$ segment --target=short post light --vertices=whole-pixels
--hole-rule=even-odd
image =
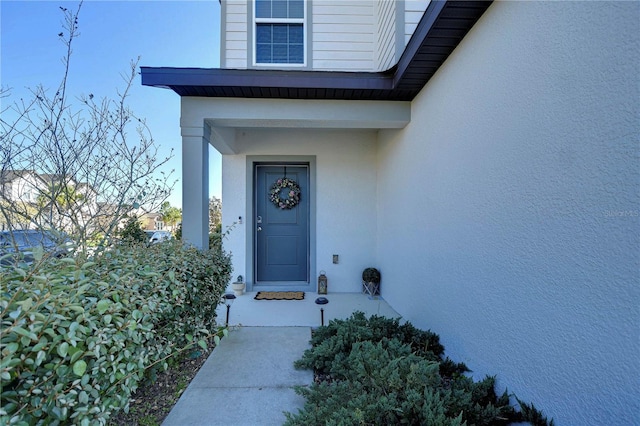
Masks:
[[[229,318],[230,308],[236,298],[237,297],[233,294],[228,293],[230,294],[224,294],[223,297],[226,308],[226,319],[225,326],[228,327],[229,322]]]
[[[324,297],[320,297],[315,300],[315,302],[316,304],[321,306],[320,310],[321,314],[321,326],[324,326],[324,310],[322,306],[328,303],[329,303],[328,299]]]

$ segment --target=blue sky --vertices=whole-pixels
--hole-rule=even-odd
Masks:
[[[215,68],[219,66],[220,7],[218,0],[188,1],[107,1],[85,0],[79,16],[79,36],[74,42],[69,81],[71,98],[75,105],[75,96],[92,93],[97,97],[116,98],[116,90],[124,87],[121,74],[128,71],[130,62],[140,56],[139,66],[161,66]],[[64,18],[59,6],[75,10],[79,2],[57,1],[13,1],[1,0],[0,5],[0,81],[3,87],[12,87],[11,99],[2,99],[3,107],[12,100],[28,96],[28,89],[40,84],[54,92],[58,87],[63,69],[61,58],[65,55],[64,45],[58,38]],[[181,140],[179,122],[179,96],[169,90],[142,86],[138,75],[129,98],[129,106],[139,116],[145,118],[155,140],[165,156],[174,148],[174,156],[168,168],[175,169],[174,176],[181,179]],[[221,197],[221,167],[219,154],[210,148],[210,195]],[[181,206],[181,181],[169,199],[173,206]]]

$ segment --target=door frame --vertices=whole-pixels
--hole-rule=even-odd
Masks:
[[[255,240],[256,219],[255,214],[255,203],[254,172],[256,164],[265,165],[306,165],[309,169],[309,194],[307,194],[309,202],[309,245],[308,249],[309,261],[309,283],[302,283],[298,285],[280,285],[276,282],[257,286],[262,291],[315,291],[317,286],[316,279],[317,274],[316,263],[316,156],[285,156],[264,155],[260,156],[246,156],[246,209],[245,213],[246,223],[245,231],[246,250],[245,269],[246,275],[247,291],[253,291],[256,277]]]

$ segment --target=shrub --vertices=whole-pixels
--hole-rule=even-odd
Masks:
[[[177,242],[166,242],[147,249],[121,246],[103,254],[93,262],[77,264],[75,259],[52,259],[33,265],[30,269],[4,268],[0,280],[2,287],[1,309],[2,313],[2,360],[0,364],[2,407],[0,413],[0,424],[104,424],[114,411],[128,408],[129,397],[143,380],[159,369],[166,368],[171,357],[192,344],[206,345],[205,338],[222,333],[215,323],[215,308],[230,276],[230,258],[223,253],[203,252],[183,247]]]
[[[141,224],[136,217],[129,217],[126,222],[123,229],[118,232],[118,236],[123,243],[130,244],[141,243],[145,243],[148,239],[146,234],[142,228]]]
[[[328,374],[326,370],[332,366],[336,360],[349,352],[353,344],[364,341],[377,341],[394,338],[410,347],[412,352],[429,360],[441,363],[442,374],[449,376],[469,371],[467,367],[462,363],[457,364],[448,359],[443,359],[444,348],[439,341],[439,336],[429,330],[425,331],[418,329],[409,323],[400,324],[398,319],[393,319],[375,315],[367,319],[363,312],[356,312],[348,320],[332,320],[328,326],[318,328],[314,333],[311,342],[313,348],[305,352],[300,360],[296,361],[296,368],[316,369],[323,373]]]
[[[317,329],[311,340],[312,347],[296,363],[297,368],[315,368],[320,378],[310,387],[298,387],[297,392],[306,398],[305,408],[296,414],[286,413],[288,425],[325,424],[329,425],[372,424],[445,425],[499,425],[522,421],[530,421],[535,425],[553,425],[535,407],[518,402],[522,407],[519,413],[510,403],[510,398],[506,391],[499,397],[495,392],[495,377],[487,377],[477,383],[462,373],[469,370],[462,364],[457,364],[443,357],[444,348],[439,342],[439,337],[432,332],[419,330],[408,323],[400,325],[398,320],[376,316],[366,319],[363,313],[357,312],[348,319],[331,321],[328,326]]]

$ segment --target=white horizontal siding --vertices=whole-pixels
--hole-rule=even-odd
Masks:
[[[246,2],[241,2],[233,1],[231,2],[227,2],[226,10],[228,14],[246,14],[247,10],[247,6]]]
[[[337,33],[327,32],[317,33],[317,32],[313,34],[313,38],[314,42],[320,42],[337,43],[341,42],[344,38],[343,33]],[[357,43],[368,43],[372,42],[372,37],[368,34],[353,32],[355,33],[350,33],[349,38],[352,42]]]
[[[313,25],[313,31],[314,39],[316,36],[329,35],[337,35],[346,34],[350,38],[354,34],[364,37],[371,41],[373,40],[373,32],[374,26],[370,23],[342,25],[323,23],[319,24],[315,23]],[[340,36],[338,40],[344,40]]]
[[[246,63],[247,65],[247,61],[246,58],[240,59],[228,58],[226,64],[225,63],[225,68],[230,69],[245,69],[247,68]]]
[[[222,21],[222,30],[224,35],[223,50],[221,53],[223,66],[227,68],[247,68],[248,60],[247,50],[248,46],[248,21],[247,17],[248,9],[248,0],[226,0],[224,9],[226,13],[221,17]]]
[[[229,41],[235,41],[239,40],[244,41],[246,42],[247,38],[247,32],[242,32],[230,31],[226,33],[226,40]]]
[[[373,60],[358,61],[353,59],[346,61],[348,60],[339,61],[341,66],[338,70],[345,71],[365,71],[369,70],[374,69],[374,65]],[[314,59],[314,64],[313,69],[320,71],[336,71],[336,60],[332,58],[332,59],[323,60],[321,59]]]
[[[369,42],[363,43],[355,43],[343,44],[345,43],[337,43],[330,47],[325,43],[313,43],[313,51],[319,54],[324,51],[329,52],[334,52],[347,51],[354,52],[356,55],[360,53],[365,52],[364,54],[367,58],[371,56],[367,52],[372,51],[373,47],[373,43]]]
[[[320,2],[314,2],[313,10],[315,14],[326,15],[346,15],[350,14],[362,16],[372,14],[373,4],[371,1],[341,2],[336,2],[322,1]]]
[[[237,51],[246,50],[246,40],[231,40],[227,39],[226,44],[226,48],[231,51]]]
[[[431,0],[405,0],[405,12],[404,16],[405,26],[405,47],[408,42],[415,31],[417,25],[424,14]]]
[[[387,0],[316,0],[308,4],[308,25],[312,32],[309,45],[312,68],[322,70],[377,71],[387,69],[395,63],[398,55],[396,25],[398,19],[407,20],[404,35],[407,41],[430,0],[405,0],[404,16],[397,16],[397,2]],[[249,66],[248,50],[250,49],[248,35],[251,22],[248,15],[250,0],[223,0],[225,4],[223,20],[223,67],[245,68]]]
[[[229,49],[227,52],[227,56],[226,54],[227,59],[233,59],[238,60],[242,59],[245,60],[245,66],[244,66],[246,69],[246,61],[247,57],[246,50],[239,50]]]
[[[247,19],[246,15],[238,14],[228,14],[227,17],[227,23],[242,23],[246,25],[247,21]]]
[[[231,22],[226,24],[226,31],[229,32],[241,32],[245,33],[245,37],[246,39],[247,30],[247,26],[246,22],[242,23],[235,23]]]
[[[311,5],[310,17],[313,42],[311,46],[312,63],[313,69],[328,70],[371,71],[375,69],[374,61],[375,35],[374,5],[373,0],[315,0]]]
[[[376,45],[375,49],[376,69],[381,70],[390,68],[395,62],[396,18],[396,3],[391,1],[383,0],[376,1]]]
[[[320,60],[343,60],[366,61],[370,61],[371,58],[368,52],[361,52],[353,50],[334,50],[336,49],[328,51],[317,51],[313,53],[315,57]]]

